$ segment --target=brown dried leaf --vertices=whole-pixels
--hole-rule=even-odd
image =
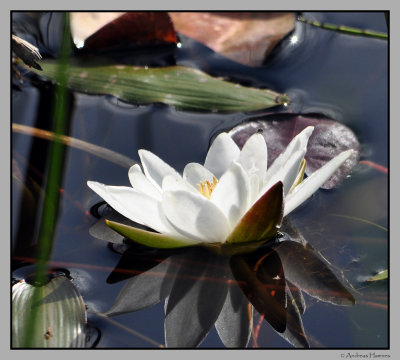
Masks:
[[[177,39],[175,31],[171,20],[167,12],[154,12],[149,11],[145,12],[137,12],[115,13],[116,17],[107,23],[84,40],[84,45],[83,50],[88,51],[102,51],[106,49],[113,49],[117,47],[128,48],[131,46],[152,45],[157,45],[167,43],[176,43]],[[100,18],[101,22],[107,20],[106,16],[104,19]]]
[[[273,48],[280,39],[294,28],[295,20],[294,13],[288,12],[171,12],[169,14],[173,22],[176,31],[183,34],[204,44],[219,53],[235,61],[245,65],[253,66],[257,66],[261,65],[266,56]]]
[[[82,44],[86,39],[108,23],[114,20],[123,14],[123,12],[70,12],[70,22],[71,32],[73,40],[76,45]]]

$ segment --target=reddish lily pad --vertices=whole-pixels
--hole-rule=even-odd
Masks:
[[[276,234],[283,217],[283,186],[282,182],[279,182],[271,188],[257,201],[253,205],[242,218],[237,225],[226,241],[226,243],[243,243],[270,239]]]
[[[230,134],[239,147],[241,148],[249,137],[256,132],[262,132],[268,147],[268,165],[269,167],[279,154],[283,152],[291,140],[299,133],[308,126],[314,126],[314,130],[309,140],[305,157],[306,161],[306,170],[305,172],[308,176],[321,167],[330,160],[343,151],[350,149],[354,150],[353,155],[323,184],[322,188],[326,189],[330,189],[338,186],[341,182],[351,171],[358,163],[360,151],[360,145],[356,136],[348,127],[336,121],[325,118],[314,118],[302,115],[280,114],[276,114],[262,120],[249,122],[240,125],[231,130]]]

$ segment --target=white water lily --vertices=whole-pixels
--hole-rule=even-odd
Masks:
[[[131,220],[157,231],[153,232],[107,221],[108,225],[122,234],[140,243],[150,246],[163,248],[195,245],[203,243],[235,243],[264,240],[275,234],[283,217],[287,215],[312,195],[352,154],[352,150],[344,151],[302,181],[305,167],[304,157],[313,127],[307,127],[292,140],[284,152],[267,168],[267,146],[263,136],[257,133],[251,136],[241,150],[227,133],[220,133],[211,145],[205,160],[204,166],[198,163],[187,163],[182,175],[154,154],[146,150],[138,150],[143,169],[136,163],[130,168],[128,174],[132,187],[110,186],[88,180],[88,186],[106,201],[115,210]]]

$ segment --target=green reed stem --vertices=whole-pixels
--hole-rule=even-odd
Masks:
[[[350,35],[359,36],[370,37],[387,40],[388,36],[386,33],[376,32],[368,30],[364,30],[352,27],[340,25],[340,26],[327,23],[323,23],[316,21],[312,21],[308,20],[299,15],[298,20],[309,25],[322,28],[328,30],[340,32],[342,33],[346,33]]]
[[[30,335],[36,331],[35,326],[41,314],[36,305],[41,299],[40,285],[45,283],[47,273],[46,268],[51,256],[56,227],[59,203],[59,191],[62,183],[64,163],[64,152],[65,146],[58,142],[50,142],[49,153],[46,167],[47,181],[45,185],[44,197],[40,227],[38,239],[38,246],[35,279],[35,284],[40,284],[35,289],[32,301],[32,306],[24,338],[25,347],[36,347],[33,343],[33,339]],[[67,100],[67,79],[68,59],[70,51],[69,13],[65,13],[64,31],[62,35],[62,45],[59,70],[57,76],[58,79],[55,94],[54,109],[53,132],[58,135],[65,135],[67,123],[66,118],[67,108],[66,104]]]

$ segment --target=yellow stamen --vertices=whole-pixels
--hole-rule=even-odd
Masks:
[[[214,175],[213,179],[213,182],[211,183],[207,180],[196,185],[200,193],[207,198],[210,199],[212,192],[217,184],[218,182],[218,181]]]

